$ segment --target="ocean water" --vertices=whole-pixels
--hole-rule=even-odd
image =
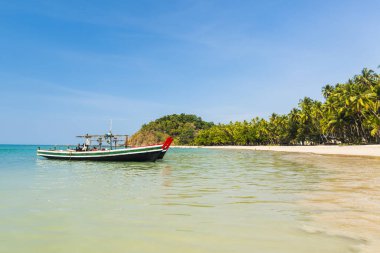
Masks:
[[[297,253],[302,252],[313,253],[380,252],[380,160],[376,159],[251,151],[192,149],[170,149],[163,161],[152,163],[135,163],[56,161],[36,157],[36,146],[0,145],[0,252],[92,252],[137,252],[141,253],[202,252]]]

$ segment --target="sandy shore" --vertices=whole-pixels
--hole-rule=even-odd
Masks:
[[[235,149],[248,150],[271,151],[287,152],[308,153],[334,155],[359,156],[380,157],[380,145],[361,145],[339,146],[324,146],[319,146],[174,146],[181,148],[199,148],[222,149]]]

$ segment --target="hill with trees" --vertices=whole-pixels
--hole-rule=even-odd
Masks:
[[[133,135],[129,141],[130,145],[146,145],[158,143],[163,142],[166,138],[170,136],[174,138],[174,144],[179,145],[192,145],[194,141],[196,134],[201,130],[205,130],[213,126],[213,123],[204,121],[199,117],[195,115],[187,114],[172,114],[160,118],[156,120],[143,125],[139,131]]]

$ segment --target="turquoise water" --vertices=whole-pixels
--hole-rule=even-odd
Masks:
[[[351,203],[353,196],[343,194],[352,192],[352,185],[344,186],[347,182],[357,183],[357,177],[366,177],[361,173],[356,173],[345,179],[345,171],[367,167],[373,170],[369,180],[378,180],[379,160],[372,159],[290,154],[253,151],[190,149],[170,149],[163,162],[149,163],[128,163],[57,161],[35,157],[36,146],[0,145],[0,252],[170,252],[281,252],[285,253],[310,252],[359,252],[377,241],[376,218],[373,231],[360,225],[350,229],[349,221],[341,228],[334,217],[342,217],[347,213],[358,211],[361,217],[371,216],[378,211],[377,206],[365,210],[365,203],[361,203],[360,210],[355,205],[350,209],[338,201],[344,200]],[[376,181],[353,197],[361,199],[369,191],[376,191]],[[342,198],[330,200],[329,194]],[[340,188],[334,190],[335,181]]]

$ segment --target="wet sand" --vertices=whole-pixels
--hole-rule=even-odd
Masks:
[[[346,252],[359,253],[378,253],[380,248],[380,170],[380,145],[354,145],[350,146],[199,146],[195,148],[226,150],[240,150],[279,151],[280,160],[287,161],[294,163],[295,168],[300,166],[308,169],[309,179],[312,190],[307,190],[296,193],[299,198],[298,204],[309,218],[304,221],[301,229],[313,235],[326,235],[354,240],[356,245]],[[185,146],[181,148],[193,148]]]
[[[223,149],[242,149],[247,150],[270,151],[286,152],[307,153],[319,154],[330,155],[334,155],[357,156],[380,157],[380,145],[359,145],[341,146],[337,145],[331,146],[326,146],[321,145],[317,146],[191,146],[174,146],[181,148],[200,148]]]
[[[364,158],[358,157],[346,157],[326,156],[322,157],[318,155],[312,156],[304,154],[300,154],[295,157],[293,153],[283,158],[288,159],[319,170],[320,175],[324,175],[315,185],[315,189],[310,192],[300,193],[301,199],[298,203],[304,207],[306,212],[311,218],[311,222],[305,222],[303,229],[311,233],[320,233],[354,239],[358,241],[358,246],[352,252],[371,253],[379,252],[380,246],[380,165],[377,159]]]
[[[284,152],[281,159],[286,160],[308,167],[311,174],[317,171],[319,179],[314,182],[314,189],[311,191],[299,192],[300,200],[298,204],[303,207],[310,220],[305,221],[301,229],[312,234],[322,234],[351,239],[357,241],[357,245],[348,252],[373,253],[379,252],[380,246],[380,164],[376,157],[380,157],[380,145],[363,145],[361,146],[222,146],[198,147],[202,148],[236,150],[252,150]]]

